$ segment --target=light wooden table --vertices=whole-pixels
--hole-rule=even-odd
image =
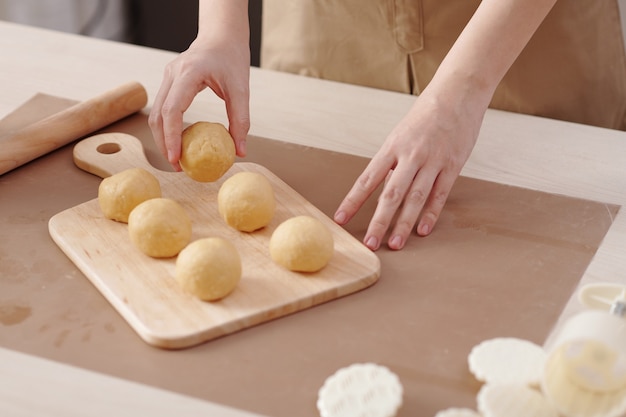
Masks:
[[[490,110],[486,116],[477,145],[461,175],[618,205],[626,205],[626,132],[622,132]],[[307,145],[369,157],[373,155],[389,131],[408,109],[414,99],[410,96],[261,70],[253,69],[251,75],[251,135]],[[164,65],[175,57],[174,53],[53,32],[0,22],[0,81],[2,88],[0,99],[0,118],[38,92],[84,101],[132,79],[141,82],[149,91],[149,107],[159,86]],[[39,358],[0,348],[0,415],[23,416],[118,415],[216,415],[245,417],[252,414]],[[581,282],[626,281],[626,214],[621,210]],[[223,104],[207,90],[199,95],[184,117],[189,122],[208,119],[226,122]],[[581,308],[573,297],[561,316],[561,321]]]

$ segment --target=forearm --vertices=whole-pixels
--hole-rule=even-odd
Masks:
[[[441,64],[431,84],[439,91],[453,91],[457,94],[464,91],[486,101],[487,105],[499,83],[557,0],[483,0],[474,15]]]
[[[220,39],[227,38],[232,41],[249,43],[248,0],[199,0],[198,39]]]

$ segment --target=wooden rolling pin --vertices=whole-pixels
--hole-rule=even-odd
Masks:
[[[77,104],[0,138],[3,148],[0,154],[0,175],[69,143],[96,131],[110,124],[141,110],[147,103],[147,92],[141,84],[136,82],[130,82],[83,102]]]

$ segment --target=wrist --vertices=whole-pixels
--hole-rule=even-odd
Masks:
[[[198,25],[197,39],[203,42],[219,40],[223,41],[249,44],[249,39],[248,0],[200,0],[199,4]]]
[[[466,71],[455,71],[448,73],[439,71],[424,90],[420,96],[420,102],[428,101],[435,108],[446,113],[450,113],[455,114],[459,117],[476,117],[481,118],[489,105],[496,87],[498,83],[491,83],[481,77],[472,74]]]

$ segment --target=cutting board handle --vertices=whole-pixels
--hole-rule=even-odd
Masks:
[[[157,171],[148,161],[145,155],[143,147],[140,141],[135,137],[125,133],[114,132],[100,134],[89,137],[76,144],[73,150],[73,155],[74,161],[77,166],[85,171],[103,178],[107,177],[130,168],[137,167],[143,168],[151,172]]]

